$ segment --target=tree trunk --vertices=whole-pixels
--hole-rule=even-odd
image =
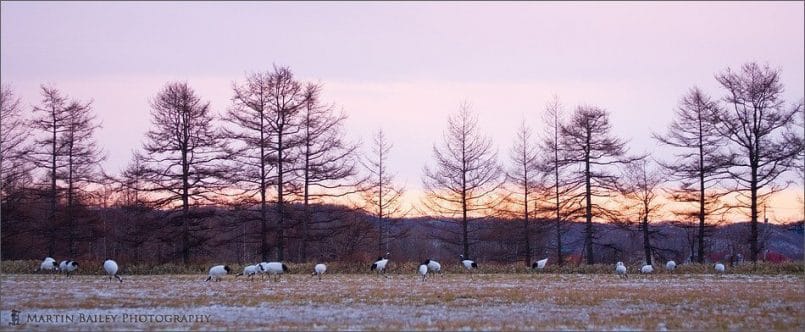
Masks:
[[[303,201],[303,221],[302,227],[303,235],[302,233],[301,254],[301,261],[306,263],[307,259],[308,229],[308,224],[310,220],[309,203],[309,159],[309,153],[306,153],[305,162],[304,194]]]
[[[186,265],[189,264],[190,257],[189,228],[189,171],[187,159],[187,155],[186,150],[182,152],[183,168],[183,172],[182,179],[183,183],[182,196],[182,218],[182,263]]]
[[[556,229],[557,251],[557,262],[559,266],[562,266],[564,261],[563,258],[562,248],[561,233],[561,222],[560,203],[559,182],[558,147],[559,146],[555,146],[554,151],[554,158],[555,191],[555,195]],[[558,128],[555,132],[555,141],[557,145],[558,145]]]
[[[757,193],[758,191],[757,168],[754,162],[752,163],[750,188],[751,194],[751,233],[750,246],[751,248],[750,257],[753,263],[757,263],[759,250],[758,241],[758,212],[757,203],[758,197]]]
[[[704,264],[704,242],[705,220],[705,185],[704,162],[704,150],[702,121],[700,111],[699,114],[699,180],[700,184],[699,191],[699,213],[698,217],[699,221],[698,244],[698,251],[697,260],[700,264]]]
[[[50,202],[49,218],[51,225],[49,229],[48,257],[52,257],[55,253],[56,234],[57,228],[56,215],[57,197],[56,174],[57,168],[56,164],[57,154],[57,144],[56,111],[54,106],[51,110],[53,128],[52,129],[52,138],[51,171]]]
[[[590,167],[589,152],[585,159],[585,198],[586,202],[585,213],[586,222],[585,227],[585,238],[586,260],[587,264],[594,264],[593,249],[593,227],[592,223],[591,180]]]
[[[309,175],[310,171],[309,167],[310,161],[310,144],[311,146],[310,137],[310,114],[309,110],[306,114],[306,123],[309,124],[305,126],[306,134],[305,147],[304,182],[303,212],[302,229],[301,258],[301,262],[307,262],[307,257],[308,233],[308,228],[310,220],[309,205]]]
[[[308,183],[307,172],[305,178],[304,190],[303,217],[303,230],[301,248],[301,261],[306,263],[307,259],[307,255],[308,235],[309,230],[308,229],[310,220],[309,203],[309,198],[308,189],[309,185]]]
[[[270,249],[267,242],[268,230],[267,207],[266,196],[266,177],[265,142],[265,131],[264,133],[265,124],[264,115],[261,111],[260,116],[260,124],[261,128],[260,135],[260,170],[261,174],[260,183],[260,188],[261,206],[260,211],[261,233],[261,257],[263,262],[267,262]]]
[[[561,222],[559,217],[558,214],[555,223],[556,221],[556,229],[557,251],[557,262],[559,266],[562,266],[564,262],[562,249],[561,230]]]
[[[464,257],[472,257],[469,255],[468,232],[467,208],[468,209],[466,194],[466,172],[462,176],[462,192],[461,196],[462,206],[462,233],[463,253]]]
[[[644,248],[644,252],[645,256],[646,264],[652,265],[651,247],[650,242],[650,236],[648,228],[648,224],[647,211],[645,216],[642,221],[642,228]]]
[[[189,264],[190,258],[190,254],[189,205],[189,173],[190,173],[188,156],[189,144],[188,140],[190,136],[189,127],[188,110],[183,110],[184,121],[183,122],[183,138],[181,150],[182,156],[182,249],[182,263],[186,265]]]
[[[700,263],[704,263],[704,243],[705,221],[705,208],[704,185],[704,178],[703,173],[700,178],[700,208],[698,217],[699,221],[698,234],[698,248],[697,261]]]
[[[525,265],[530,266],[532,260],[532,256],[530,242],[529,221],[528,198],[528,190],[525,190],[524,195],[524,221],[523,226],[525,242]],[[526,180],[527,178],[527,172],[526,174]],[[527,187],[527,181],[526,184]]]
[[[284,165],[283,154],[282,129],[279,129],[280,134],[278,136],[278,170],[277,199],[277,219],[276,246],[277,251],[276,256],[278,261],[282,261],[284,258],[284,233],[283,229],[284,215],[284,206],[283,195],[284,191],[283,184],[284,186],[283,175],[283,163]]]
[[[463,251],[464,257],[470,257],[469,254],[468,233],[468,223],[467,218],[466,203],[462,204],[465,206],[463,213],[462,223],[463,241]]]
[[[758,187],[759,183],[758,176],[758,171],[760,167],[759,162],[760,151],[759,150],[759,139],[755,134],[755,140],[751,141],[750,142],[751,149],[749,154],[751,173],[750,183],[751,203],[751,219],[750,223],[751,227],[750,251],[750,257],[753,264],[757,263],[759,251],[758,240],[758,208],[757,204],[758,198]]]
[[[268,231],[267,208],[266,198],[265,181],[261,179],[261,208],[260,212],[261,230],[261,253],[262,261],[264,262],[268,261],[269,248],[267,240]]]
[[[76,257],[75,246],[75,232],[73,208],[74,208],[74,196],[73,161],[73,143],[72,138],[68,146],[68,176],[67,180],[68,184],[67,198],[66,217],[68,232],[68,251],[71,257]]]
[[[378,255],[383,255],[383,234],[384,230],[383,209],[383,184],[382,147],[380,150],[380,162],[381,162],[378,179],[379,180],[378,201],[378,228],[379,232],[378,237]]]
[[[468,225],[467,212],[468,208],[467,199],[467,178],[466,180],[467,172],[466,149],[466,145],[463,139],[461,144],[462,148],[462,185],[461,189],[462,217],[463,253],[464,257],[472,257],[469,255],[468,232]]]

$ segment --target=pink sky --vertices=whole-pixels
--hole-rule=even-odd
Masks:
[[[580,103],[596,104],[611,111],[616,134],[628,139],[633,152],[653,151],[660,158],[666,154],[650,138],[651,131],[665,131],[678,98],[693,84],[721,97],[713,73],[751,61],[766,62],[782,69],[788,102],[803,97],[805,71],[803,2],[669,3],[546,3],[263,3],[160,3],[89,3],[3,2],[0,36],[0,71],[3,83],[12,85],[27,105],[38,103],[38,84],[51,82],[74,98],[94,99],[95,110],[104,124],[97,137],[109,155],[104,166],[113,173],[125,166],[149,126],[148,101],[167,80],[187,80],[220,113],[229,106],[231,82],[242,80],[246,72],[267,70],[274,64],[290,66],[300,78],[325,83],[325,96],[349,114],[348,136],[368,142],[371,133],[382,126],[395,146],[390,160],[401,181],[413,192],[419,191],[422,167],[431,160],[431,146],[440,139],[448,114],[455,111],[461,101],[468,100],[479,114],[482,128],[493,137],[505,162],[514,130],[523,118],[539,130],[540,112],[552,94],[558,94],[568,109]],[[791,197],[774,206],[781,220],[802,210]]]

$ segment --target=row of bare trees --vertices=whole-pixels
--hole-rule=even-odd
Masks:
[[[258,247],[260,260],[292,258],[303,261],[333,257],[333,250],[355,252],[359,245],[368,245],[370,252],[383,253],[413,232],[410,223],[399,222],[412,210],[401,202],[405,190],[396,182],[387,161],[393,147],[381,130],[373,138],[369,153],[359,154],[359,144],[345,138],[346,115],[322,99],[322,84],[297,80],[288,67],[275,67],[269,71],[249,74],[242,82],[233,83],[231,103],[220,117],[186,82],[168,82],[150,101],[152,125],[128,167],[117,176],[105,175],[99,165],[105,156],[92,135],[99,126],[90,102],[72,100],[53,87],[42,86],[40,104],[33,107],[35,117],[26,119],[20,101],[9,87],[2,88],[2,139],[1,143],[3,240],[16,236],[40,236],[49,256],[64,250],[72,256],[82,254],[78,244],[102,238],[108,255],[106,238],[139,252],[143,248],[186,263],[216,247],[245,252],[247,247]],[[536,254],[551,254],[561,266],[570,248],[580,247],[587,263],[595,263],[596,251],[608,248],[621,252],[623,245],[600,232],[600,222],[612,222],[640,235],[646,263],[670,250],[656,244],[662,234],[651,226],[671,202],[680,221],[697,221],[695,261],[704,262],[707,231],[729,211],[747,211],[751,221],[750,256],[755,261],[761,249],[758,239],[758,207],[787,184],[780,177],[791,168],[803,169],[802,101],[789,106],[783,101],[779,70],[749,62],[736,72],[729,69],[715,76],[725,91],[724,97],[716,100],[694,87],[681,100],[666,134],[654,134],[655,140],[676,150],[673,160],[656,160],[647,154],[630,154],[625,140],[613,134],[608,111],[595,105],[579,105],[566,117],[558,97],[547,104],[542,115],[544,129],[537,133],[523,121],[516,133],[506,166],[500,163],[492,140],[482,132],[478,117],[466,102],[450,118],[441,143],[433,147],[434,164],[425,166],[419,212],[436,220],[417,225],[428,229],[428,237],[467,257],[476,256],[479,242],[516,242],[520,258],[529,265]],[[571,222],[584,222],[582,237],[568,236]]]
[[[619,176],[611,173],[612,165],[629,163],[645,157],[626,157],[625,141],[612,136],[607,112],[595,106],[579,106],[568,121],[560,121],[559,107],[556,101],[549,105],[546,117],[554,119],[553,126],[549,126],[542,144],[537,144],[529,126],[521,125],[511,151],[511,164],[508,172],[503,172],[489,138],[481,135],[476,116],[465,103],[456,114],[450,118],[442,147],[434,147],[434,157],[437,161],[435,169],[426,167],[423,183],[426,193],[424,205],[428,212],[440,216],[460,218],[461,228],[457,235],[441,239],[461,244],[464,257],[470,257],[470,246],[475,239],[470,236],[479,229],[470,229],[470,221],[501,214],[523,222],[522,238],[526,265],[531,261],[530,219],[550,220],[553,215],[556,226],[558,254],[561,258],[562,221],[581,217],[585,219],[584,244],[586,260],[592,265],[594,240],[593,217],[603,220],[617,220],[620,216],[603,203],[613,197]]]
[[[527,125],[522,124],[516,134],[507,171],[503,173],[490,140],[481,133],[476,116],[465,103],[449,118],[442,145],[434,147],[435,167],[426,167],[423,183],[426,193],[424,211],[450,222],[458,221],[461,227],[439,232],[442,240],[460,246],[464,256],[470,257],[470,247],[478,238],[472,235],[480,230],[472,227],[472,220],[501,216],[522,222],[523,259],[527,265],[532,261],[532,222],[537,219],[543,225],[553,222],[555,257],[560,265],[563,261],[563,222],[584,220],[583,255],[589,265],[595,262],[594,247],[619,247],[604,236],[597,234],[594,221],[613,221],[628,227],[635,223],[642,236],[645,261],[650,264],[655,253],[669,250],[652,244],[652,239],[663,235],[651,229],[650,222],[661,217],[664,195],[677,206],[672,211],[684,221],[698,221],[696,262],[705,262],[705,240],[709,228],[730,211],[747,211],[750,219],[750,259],[756,261],[761,250],[758,238],[758,210],[772,194],[781,190],[790,182],[777,181],[786,171],[802,165],[803,131],[795,125],[803,116],[802,100],[789,106],[783,101],[779,70],[749,62],[737,72],[729,69],[715,76],[726,93],[720,100],[714,100],[698,88],[693,88],[681,99],[667,134],[654,134],[656,142],[675,148],[674,160],[654,160],[648,154],[636,155],[629,154],[626,141],[613,134],[608,112],[598,106],[580,105],[565,120],[558,98],[547,104],[544,114],[545,131],[538,140]],[[730,194],[734,199],[723,199]]]
[[[54,255],[59,241],[67,241],[69,256],[77,255],[74,243],[79,237],[95,238],[100,230],[85,231],[73,221],[78,217],[79,206],[90,207],[98,200],[87,195],[110,189],[116,205],[132,211],[155,211],[151,223],[131,222],[133,238],[116,239],[141,245],[138,234],[145,234],[149,228],[157,231],[147,237],[171,244],[171,249],[185,264],[208,243],[222,240],[217,235],[229,233],[240,225],[244,226],[243,242],[258,240],[262,260],[268,260],[273,249],[276,259],[284,260],[288,235],[301,239],[298,259],[307,260],[308,244],[350,227],[343,223],[343,209],[323,209],[319,207],[357,193],[368,194],[351,209],[379,207],[377,223],[382,224],[403,214],[399,199],[403,191],[394,182],[386,162],[390,146],[379,133],[374,157],[367,156],[363,165],[369,173],[378,173],[377,177],[359,177],[358,145],[344,138],[345,115],[321,100],[321,84],[300,82],[287,67],[276,67],[270,71],[248,75],[244,82],[233,84],[232,104],[220,119],[205,101],[186,82],[169,82],[150,101],[152,125],[141,148],[135,152],[129,167],[118,176],[107,176],[101,172],[100,165],[103,155],[92,136],[99,126],[92,114],[92,104],[69,100],[56,88],[42,86],[42,103],[34,108],[36,119],[24,119],[19,101],[9,87],[2,87],[3,133],[2,149],[4,226],[14,219],[12,198],[18,193],[35,193],[47,202],[47,208],[28,212],[27,218],[40,221],[16,228],[27,231],[34,224],[47,234],[47,255]],[[222,207],[238,212],[236,218],[221,218]],[[382,244],[388,236],[382,229],[377,236],[377,242]],[[245,233],[245,226],[256,222],[260,228]],[[35,141],[25,135],[35,133]]]
[[[0,95],[2,134],[0,160],[2,175],[2,186],[3,220],[5,225],[20,226],[5,228],[4,238],[24,233],[43,233],[47,239],[45,247],[48,254],[54,254],[58,234],[66,244],[67,252],[75,254],[77,241],[91,238],[93,229],[85,226],[92,225],[93,216],[82,202],[95,193],[86,189],[86,185],[95,181],[101,177],[99,164],[104,158],[93,136],[99,124],[92,113],[92,102],[84,102],[69,98],[53,87],[45,86],[41,88],[42,99],[40,105],[33,107],[33,119],[24,118],[20,100],[8,86],[3,86]],[[29,200],[27,196],[33,196],[38,202],[47,202],[42,211],[46,222],[36,227],[25,227],[28,221],[20,207]],[[33,182],[32,172],[35,168],[40,170],[43,178],[42,185],[35,191],[27,192],[23,190]],[[65,208],[58,209],[59,204]]]
[[[181,226],[182,258],[185,263],[190,259],[190,250],[200,244],[193,234],[200,233],[204,229],[194,229],[203,216],[192,216],[191,206],[235,204],[240,207],[246,221],[256,220],[260,226],[255,236],[259,238],[261,258],[268,261],[272,249],[270,243],[272,234],[276,260],[283,260],[286,253],[287,230],[299,224],[301,241],[300,258],[307,261],[308,244],[312,237],[328,220],[317,219],[311,205],[324,203],[327,198],[339,198],[355,193],[370,181],[358,177],[357,144],[345,140],[343,127],[346,116],[321,100],[321,85],[298,81],[288,67],[275,67],[272,71],[250,74],[243,83],[233,83],[232,105],[222,119],[224,124],[218,127],[209,110],[209,103],[204,103],[186,83],[169,83],[152,102],[153,128],[148,133],[143,155],[138,156],[142,178],[147,180],[143,189],[161,197],[161,209],[174,208]],[[291,204],[301,200],[301,210]]]

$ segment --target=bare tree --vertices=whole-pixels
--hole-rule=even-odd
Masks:
[[[301,164],[297,170],[298,176],[302,181],[303,210],[301,215],[302,219],[302,236],[300,248],[301,260],[306,262],[313,212],[310,203],[323,203],[323,199],[343,197],[355,192],[359,184],[356,154],[357,144],[347,141],[344,135],[343,124],[347,117],[344,113],[335,114],[333,106],[323,104],[321,100],[321,85],[315,84],[307,84],[305,91],[305,103],[302,112],[299,152]]]
[[[651,243],[651,239],[654,232],[649,229],[649,222],[656,217],[663,205],[659,201],[659,192],[660,186],[663,182],[663,174],[651,167],[647,158],[645,159],[637,160],[625,165],[622,171],[623,180],[619,185],[619,189],[620,193],[626,201],[625,208],[621,213],[625,215],[636,215],[639,222],[639,229],[642,235],[644,254],[646,264],[652,265],[652,253],[655,249]]]
[[[570,183],[566,182],[565,172],[568,165],[561,146],[562,124],[562,106],[556,95],[546,106],[543,115],[543,122],[547,125],[541,134],[539,148],[542,159],[540,163],[542,167],[544,197],[551,197],[551,202],[543,205],[539,209],[549,212],[554,219],[557,262],[560,266],[564,264],[562,236],[565,232],[563,221],[578,213],[578,199],[572,199],[568,196],[582,185],[578,182],[575,187]]]
[[[739,194],[739,205],[750,210],[750,256],[752,261],[756,262],[761,249],[758,244],[758,207],[766,201],[770,195],[783,188],[777,182],[780,175],[795,166],[796,158],[803,149],[802,143],[794,144],[786,140],[785,132],[790,129],[800,108],[801,103],[791,107],[786,106],[782,98],[783,87],[778,70],[752,62],[743,65],[739,73],[728,69],[716,75],[716,79],[726,91],[724,100],[727,105],[716,113],[716,130],[731,142],[726,157],[729,173],[734,181],[736,190]]]
[[[443,146],[433,148],[436,165],[434,169],[425,166],[423,184],[425,195],[423,202],[425,208],[439,217],[460,217],[460,240],[454,243],[460,243],[464,257],[470,257],[470,243],[468,225],[471,219],[484,216],[494,204],[500,200],[496,198],[496,192],[505,180],[501,169],[496,160],[498,155],[493,149],[491,139],[482,135],[478,126],[477,115],[471,112],[469,105],[465,103],[460,106],[459,111],[448,118],[448,128],[444,135]]]
[[[377,223],[378,240],[377,244],[378,256],[382,256],[384,252],[388,252],[389,242],[404,235],[398,232],[392,233],[391,220],[404,217],[408,211],[403,208],[401,200],[405,190],[402,186],[395,184],[393,173],[388,168],[387,160],[393,145],[386,138],[382,130],[379,130],[374,136],[371,156],[360,161],[369,174],[369,175],[362,187],[363,205],[362,209],[374,217]]]
[[[698,206],[694,209],[675,210],[675,214],[688,218],[692,217],[698,219],[698,247],[696,259],[699,263],[704,263],[706,224],[711,215],[724,209],[719,199],[728,192],[718,189],[719,181],[724,178],[725,170],[719,151],[724,147],[723,139],[715,127],[715,113],[718,108],[717,103],[695,86],[681,99],[673,120],[666,135],[653,134],[654,138],[663,144],[682,150],[675,155],[676,159],[671,162],[660,162],[662,166],[667,169],[672,180],[679,181],[679,186],[671,192],[671,196],[676,202],[693,203]]]
[[[57,205],[60,188],[57,183],[58,173],[62,166],[63,148],[59,141],[59,136],[63,134],[66,130],[69,119],[69,113],[67,112],[68,100],[58,89],[44,85],[40,87],[42,99],[40,106],[35,106],[33,110],[36,116],[32,123],[32,128],[41,134],[34,140],[34,149],[31,156],[36,167],[45,169],[49,184],[46,194],[48,201],[48,211],[46,219],[51,223],[46,228],[48,243],[48,255],[55,255],[55,250],[57,227]]]
[[[593,247],[595,237],[592,221],[594,214],[601,218],[612,218],[616,216],[611,210],[599,203],[593,201],[594,198],[609,198],[616,189],[617,175],[610,171],[611,166],[621,165],[639,158],[625,158],[626,152],[626,142],[612,135],[608,112],[596,106],[578,106],[568,123],[561,126],[561,143],[562,149],[565,153],[565,162],[575,164],[580,167],[569,179],[570,183],[578,185],[583,184],[584,188],[579,194],[584,196],[585,218],[585,252],[587,264],[594,264]]]
[[[152,128],[147,132],[142,154],[139,155],[142,169],[140,178],[146,191],[152,192],[156,206],[165,209],[178,209],[178,219],[180,219],[180,246],[182,262],[186,264],[190,261],[191,249],[201,243],[200,235],[193,234],[198,225],[198,216],[191,216],[191,207],[201,205],[213,201],[216,191],[220,190],[221,166],[221,135],[214,126],[214,117],[211,113],[208,102],[202,102],[193,89],[185,82],[170,82],[151,101]]]
[[[538,180],[541,179],[538,150],[535,146],[532,130],[522,121],[510,152],[510,166],[507,173],[508,183],[504,187],[508,194],[506,198],[506,208],[512,211],[515,218],[522,220],[523,226],[521,234],[524,248],[524,260],[526,266],[530,266],[532,259],[531,237],[532,229],[531,223],[535,218],[541,185]]]
[[[25,185],[25,178],[31,169],[25,160],[25,156],[30,152],[30,146],[25,144],[30,135],[28,128],[28,124],[22,114],[22,109],[20,105],[20,100],[15,94],[10,86],[4,85],[0,89],[0,199],[4,204],[11,191],[19,189]]]
[[[25,233],[32,235],[42,233],[42,229],[37,231],[36,227],[31,227],[35,222],[30,206],[30,195],[32,187],[32,164],[26,158],[32,150],[28,140],[30,136],[29,124],[23,115],[19,99],[10,86],[4,85],[0,89],[0,219],[2,219],[2,237],[4,254],[12,251],[8,249],[10,243],[17,241],[30,243],[31,236],[26,239],[21,236]],[[46,231],[44,235],[49,235]]]
[[[68,249],[71,256],[77,254],[75,246],[76,237],[82,234],[82,240],[91,240],[85,232],[79,232],[76,225],[77,209],[81,202],[81,198],[90,194],[90,189],[86,186],[99,182],[101,177],[100,162],[105,158],[93,137],[96,129],[101,127],[92,113],[91,102],[83,103],[73,100],[65,109],[65,129],[57,140],[64,157],[64,166],[57,176],[65,181],[66,191],[65,223],[68,229]]]
[[[257,196],[259,200],[260,248],[263,261],[267,261],[270,249],[267,239],[269,231],[268,200],[267,190],[273,185],[272,174],[275,164],[273,160],[276,158],[272,143],[273,135],[269,124],[270,92],[272,88],[272,72],[250,74],[242,85],[233,84],[233,105],[226,114],[224,120],[236,127],[224,129],[224,133],[228,140],[233,141],[230,145],[230,161],[237,165],[230,175],[230,181],[243,190],[236,196],[249,198]]]
[[[271,136],[269,141],[274,169],[274,175],[273,182],[276,186],[276,242],[277,260],[283,261],[285,248],[285,230],[288,211],[286,197],[295,191],[294,172],[297,164],[293,162],[299,158],[295,153],[301,143],[300,135],[303,109],[308,102],[306,90],[302,83],[295,79],[290,69],[286,67],[274,67],[274,71],[268,75],[269,86],[267,123],[269,127]]]

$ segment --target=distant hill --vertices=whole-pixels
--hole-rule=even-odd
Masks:
[[[803,222],[789,224],[759,224],[759,235],[763,255],[767,252],[775,253],[783,256],[788,260],[800,261],[805,260],[805,235],[803,235]],[[739,255],[747,259],[749,258],[749,244],[750,222],[737,222],[710,227],[707,231],[710,235],[706,240],[707,244],[705,248],[706,256],[710,261],[723,260],[730,255]],[[683,262],[688,261],[691,249],[690,244],[692,240],[695,244],[696,228],[691,229],[672,222],[658,222],[651,225],[650,229],[655,232],[652,237],[652,245],[661,248],[664,253],[657,253],[664,258]],[[634,259],[642,259],[642,234],[634,227],[627,229],[611,224],[596,224],[600,232],[597,242],[603,245],[596,246],[599,251],[605,251],[612,246],[621,246],[625,256],[638,256]],[[570,230],[566,235],[570,248],[566,251],[581,253],[583,245],[584,223],[571,223]]]
[[[520,259],[522,254],[521,227],[518,221],[487,220],[476,222],[476,228],[481,228],[470,252],[480,260],[506,262]],[[594,248],[597,263],[621,260],[637,263],[644,261],[642,234],[636,224],[622,225],[611,223],[595,223],[596,237]],[[692,259],[691,252],[697,252],[697,228],[684,224],[666,221],[651,223],[652,245],[657,248],[652,255],[660,261],[673,260],[686,263]],[[761,260],[769,256],[769,260],[778,261],[782,260],[797,261],[805,260],[803,222],[787,224],[760,224]],[[727,261],[731,258],[748,260],[750,225],[747,221],[708,226],[705,251],[706,262]],[[459,252],[458,245],[433,240],[435,233],[449,234],[458,231],[458,223],[447,224],[438,222],[430,218],[413,218],[405,220],[407,225],[414,225],[409,241],[430,239],[428,255],[451,257]],[[556,257],[555,229],[552,222],[537,221],[532,234],[534,257]],[[584,253],[584,222],[568,222],[564,224],[563,255],[570,261],[580,261]],[[433,231],[433,225],[440,225],[439,230]],[[411,243],[415,248],[423,244]]]

